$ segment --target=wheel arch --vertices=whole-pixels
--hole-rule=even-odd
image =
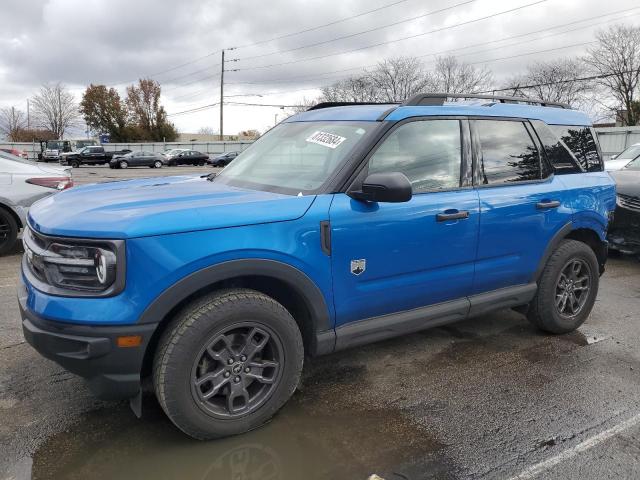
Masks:
[[[216,290],[239,287],[250,288],[270,296],[283,305],[291,313],[302,333],[306,353],[312,356],[328,353],[333,350],[335,342],[335,334],[326,301],[320,289],[306,274],[294,267],[278,261],[262,259],[248,259],[227,261],[195,272],[182,279],[167,289],[150,304],[142,314],[138,323],[142,324],[159,322],[148,344],[143,363],[142,376],[149,374],[155,350],[163,331],[176,313],[193,301]]]
[[[578,226],[571,222],[569,222],[559,229],[548,244],[540,261],[533,280],[538,281],[549,258],[563,240],[568,239],[576,240],[586,244],[593,250],[598,260],[601,275],[604,271],[604,267],[607,257],[607,243],[601,239],[597,231],[591,228],[582,225]]]

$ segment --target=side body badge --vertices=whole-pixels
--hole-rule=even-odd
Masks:
[[[358,276],[362,274],[366,269],[366,259],[357,259],[355,260],[351,260],[350,265],[350,270],[352,274]]]

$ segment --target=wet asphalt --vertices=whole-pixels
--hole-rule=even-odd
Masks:
[[[374,473],[385,479],[468,478],[559,478],[576,479],[639,478],[640,467],[640,260],[628,257],[611,258],[601,282],[600,292],[591,318],[575,333],[553,337],[536,331],[519,313],[508,310],[307,361],[300,387],[292,399],[268,425],[242,436],[211,442],[198,442],[185,437],[166,419],[151,392],[144,395],[142,419],[133,416],[127,404],[95,401],[82,381],[39,355],[23,340],[15,291],[21,252],[18,248],[15,254],[0,258],[0,478],[69,479],[187,478],[222,479],[365,479]],[[128,169],[124,171],[84,167],[73,171],[78,184],[101,180],[174,173],[211,172],[209,168]]]

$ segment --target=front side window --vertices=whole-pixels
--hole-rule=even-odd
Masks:
[[[343,164],[354,148],[379,126],[380,122],[352,121],[319,121],[315,122],[294,122],[282,123],[272,129],[255,142],[215,177],[214,181],[240,187],[295,195],[317,193],[321,188]]]
[[[478,120],[474,122],[481,149],[478,168],[478,182],[484,185],[501,184],[542,179],[539,153],[524,123],[520,121]]]
[[[600,157],[596,140],[590,128],[585,126],[576,126],[552,125],[551,128],[554,132],[567,146],[572,152],[579,162],[583,170],[589,172],[604,170]]]
[[[456,120],[426,120],[409,122],[400,126],[389,135],[369,160],[368,173],[399,172],[404,173],[411,182],[414,193],[456,188],[460,186],[461,156],[461,141],[460,122]]]

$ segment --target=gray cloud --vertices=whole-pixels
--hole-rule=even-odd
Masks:
[[[21,104],[43,83],[61,81],[80,92],[88,83],[118,84],[168,69],[226,47],[248,44],[325,23],[387,4],[392,0],[355,0],[348,2],[333,0],[292,1],[220,0],[213,2],[193,0],[172,1],[146,0],[5,0],[2,7],[3,27],[0,32],[0,105]],[[282,63],[351,50],[471,20],[534,1],[503,2],[496,0],[481,0],[444,12],[395,26],[313,47],[247,60],[241,58],[295,48],[350,34],[456,4],[463,0],[407,1],[390,8],[314,31],[228,52],[227,58],[241,60],[227,64],[228,68],[240,70],[226,74],[229,94],[282,92],[276,95],[235,99],[268,103],[290,103],[305,95],[312,96],[315,92],[298,90],[316,87],[358,70],[323,76],[327,72],[374,64],[382,58],[400,55],[422,56],[427,66],[435,59],[431,54],[529,32],[599,15],[598,19],[565,28],[589,27],[562,35],[548,36],[563,29],[454,52],[465,61],[481,64],[486,61],[498,81],[522,71],[530,61],[584,54],[586,47],[581,46],[503,60],[494,59],[591,41],[595,30],[606,26],[604,14],[636,6],[634,0],[621,0],[605,4],[596,0],[552,0],[512,13],[436,33],[346,54],[267,68],[252,68],[275,63]],[[219,58],[218,53],[177,69],[154,76],[163,85],[168,111],[175,112],[217,101]],[[228,107],[228,131],[256,127],[262,129],[272,124],[276,109]],[[211,110],[196,114],[172,117],[181,129],[193,130],[202,125],[217,126],[215,111]],[[629,23],[638,24],[640,14],[623,19]]]

